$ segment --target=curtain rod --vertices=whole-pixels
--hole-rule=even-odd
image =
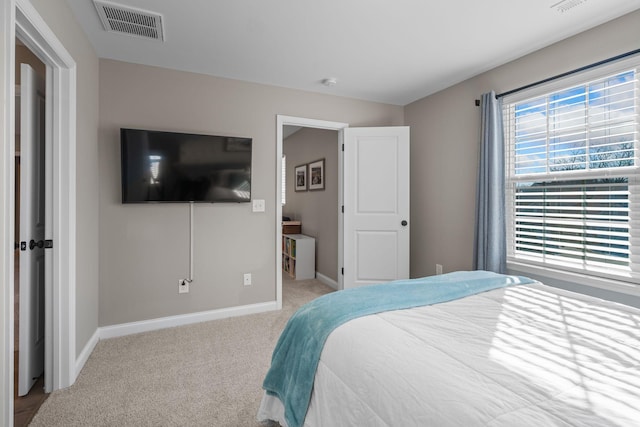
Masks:
[[[496,95],[496,99],[524,90],[552,81],[593,68],[628,57],[635,55],[640,53],[640,49],[636,49],[631,51],[600,61],[563,73],[532,83]],[[475,100],[475,105],[480,106],[480,100]]]

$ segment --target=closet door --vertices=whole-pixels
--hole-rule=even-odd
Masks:
[[[44,247],[45,229],[45,107],[44,82],[38,79],[34,71],[29,65],[21,64],[21,77],[20,148],[21,156],[20,179],[20,253],[19,276],[20,285],[18,394],[22,396],[26,395],[44,369],[45,333],[44,329],[45,297],[45,251]]]

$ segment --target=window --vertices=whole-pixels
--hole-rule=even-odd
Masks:
[[[556,81],[555,87],[545,93],[520,94],[503,100],[506,164],[507,260],[628,281],[640,284],[640,203],[638,141],[640,100],[638,79],[639,67],[625,64],[627,68],[615,71],[599,69],[597,77],[592,71],[578,83],[575,77],[561,88]]]
[[[150,184],[153,185],[159,184],[160,166],[162,160],[162,156],[158,155],[149,155],[150,180]]]

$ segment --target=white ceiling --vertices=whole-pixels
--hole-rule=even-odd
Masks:
[[[92,0],[67,0],[88,36],[99,57],[310,91],[400,105],[404,105],[558,41],[640,8],[640,0],[564,0],[581,4],[561,13],[554,6],[561,0],[248,0],[114,0],[119,4],[159,13],[163,16],[166,41],[162,42],[104,31]],[[321,81],[328,77],[337,78],[338,84],[332,87],[322,86]]]

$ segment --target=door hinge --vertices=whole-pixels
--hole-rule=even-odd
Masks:
[[[341,268],[341,274],[344,275],[344,268]]]
[[[341,208],[342,213],[344,213],[344,205],[342,205]]]
[[[344,153],[344,148],[345,148],[344,144],[342,144],[342,150]]]

